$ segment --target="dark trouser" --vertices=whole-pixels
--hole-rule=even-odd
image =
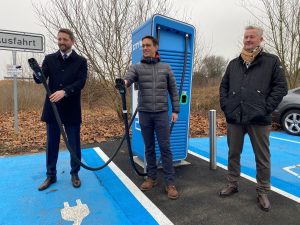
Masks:
[[[46,154],[47,177],[53,176],[56,176],[57,171],[56,170],[56,166],[58,157],[60,138],[61,133],[60,132],[58,124],[56,122],[54,123],[47,123],[46,128],[47,126],[47,133]],[[80,137],[80,124],[77,124],[73,125],[64,125],[67,136],[68,141],[71,147],[76,153],[77,157],[81,160]],[[71,158],[71,174],[76,174],[80,170],[80,166],[76,164],[72,157]]]
[[[159,146],[162,160],[163,171],[164,173],[164,178],[167,185],[174,185],[174,177],[173,158],[172,153],[170,149],[170,142],[169,140],[170,136],[169,132],[170,132],[168,112],[159,112],[155,113],[143,112],[139,112],[139,121],[145,145],[145,153],[147,164],[147,169],[148,177],[155,179],[157,178],[157,169],[155,147],[155,139],[154,132],[156,135]]]
[[[243,147],[244,139],[244,135],[248,132],[251,142],[254,151],[256,164],[257,193],[267,193],[270,189],[270,160],[269,137],[271,126],[269,125],[265,126],[257,125],[243,125],[227,124],[227,139],[229,148],[228,161],[228,173],[227,178],[231,185],[236,186],[238,185],[238,179],[240,175],[240,157]]]

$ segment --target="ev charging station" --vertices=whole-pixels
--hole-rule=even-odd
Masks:
[[[157,38],[159,42],[159,47],[158,51],[160,55],[161,62],[168,63],[171,67],[175,77],[180,100],[180,112],[178,115],[178,119],[173,128],[170,138],[170,144],[174,162],[179,163],[187,157],[188,145],[189,127],[192,79],[192,74],[194,51],[195,29],[192,25],[167,17],[160,15],[155,15],[132,32],[132,45],[133,49],[132,56],[132,64],[139,63],[142,58],[142,38],[148,34]],[[146,164],[145,159],[145,152],[143,139],[139,123],[138,113],[132,125],[132,149],[134,154],[142,161]],[[138,89],[137,91],[134,84],[132,87],[132,112],[134,112],[137,106]],[[157,140],[155,146],[157,161],[161,157]],[[171,119],[172,108],[169,98],[169,116]],[[186,61],[186,69],[184,65]]]

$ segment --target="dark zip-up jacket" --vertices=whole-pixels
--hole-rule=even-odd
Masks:
[[[175,79],[172,71],[169,65],[165,63],[159,62],[148,61],[143,61],[139,64],[135,64],[131,66],[128,72],[125,77],[128,82],[128,87],[134,82],[138,82],[138,111],[149,112],[159,112],[168,111],[168,94],[169,92],[172,108],[172,112],[179,113],[179,100],[177,88]]]
[[[287,85],[283,69],[277,56],[263,52],[262,51],[251,64],[247,68],[241,57],[237,57],[230,62],[223,77],[220,87],[220,102],[221,108],[224,112],[227,122],[237,124],[250,124],[267,125],[271,124],[271,114],[275,109],[287,93]]]

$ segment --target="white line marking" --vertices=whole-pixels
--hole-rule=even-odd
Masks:
[[[126,176],[112,161],[108,166],[124,184],[128,189],[143,206],[152,216],[158,223],[158,224],[165,225],[173,225],[173,224],[161,210],[151,201],[144,195],[144,193]],[[108,160],[108,156],[98,147],[94,148],[93,148],[98,155],[106,162]]]
[[[195,156],[196,157],[200,158],[208,162],[210,161],[208,158],[201,155],[190,150],[188,150],[188,153]],[[217,166],[222,168],[226,170],[227,170],[227,167],[222,164],[218,163],[217,162]]]
[[[299,178],[300,178],[300,175],[297,173],[291,170],[295,168],[300,168],[300,164],[296,165],[285,167],[282,169],[293,175]]]
[[[279,138],[278,137],[270,136],[270,138],[281,140],[294,143],[300,144],[300,142],[287,139]]]
[[[135,128],[136,130],[141,131],[141,127],[140,129],[138,123],[139,125],[139,121],[136,121],[135,124]]]
[[[271,190],[288,198],[297,202],[298,203],[300,203],[300,198],[296,196],[282,190],[275,187],[271,186]],[[209,159],[207,157],[201,156],[201,155],[190,150],[188,150],[188,153],[195,156],[196,157],[200,158],[208,162],[209,162]],[[252,177],[246,174],[242,173],[239,175],[255,183],[257,183],[255,178]],[[222,164],[218,163],[217,162],[217,166],[218,166],[226,170],[229,170],[226,168],[228,167]]]

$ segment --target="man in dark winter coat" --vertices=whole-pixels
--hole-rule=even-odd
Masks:
[[[172,107],[172,121],[176,122],[179,111],[179,101],[175,78],[169,65],[161,62],[157,52],[158,48],[158,42],[153,36],[146,36],[142,39],[143,57],[140,64],[132,65],[129,70],[125,78],[125,84],[129,87],[133,82],[137,82],[139,90],[138,95],[138,103],[139,121],[145,145],[145,153],[147,164],[147,169],[148,177],[142,184],[140,188],[144,191],[152,189],[157,183],[157,170],[155,148],[155,139],[154,132],[156,135],[162,158],[162,164],[163,168],[167,194],[170,199],[178,199],[178,193],[175,186],[174,179],[173,157],[170,148],[170,133],[168,111],[168,93],[170,96]]]
[[[245,133],[248,133],[250,138],[255,155],[256,162],[257,198],[259,205],[263,210],[268,211],[271,207],[267,194],[270,189],[270,160],[269,137],[271,126],[271,114],[287,93],[287,86],[284,71],[277,56],[264,52],[261,46],[263,32],[261,28],[253,26],[249,26],[245,29],[243,42],[244,46],[240,56],[232,60],[228,66],[220,86],[220,104],[226,118],[227,124],[227,134],[229,150],[228,157],[228,176],[227,174],[228,185],[219,192],[221,197],[226,197],[238,192],[238,179],[240,175],[240,156],[242,151]]]
[[[56,182],[56,165],[58,156],[60,137],[60,131],[50,104],[51,101],[56,104],[60,116],[65,128],[69,144],[76,153],[78,159],[81,159],[80,138],[80,125],[82,121],[81,116],[81,105],[80,101],[81,95],[81,91],[85,84],[87,76],[87,63],[86,59],[78,55],[72,48],[75,41],[73,33],[68,29],[60,29],[58,33],[58,42],[59,50],[52,54],[47,55],[44,60],[42,66],[43,73],[48,80],[48,84],[51,91],[53,93],[50,98],[46,97],[42,115],[42,121],[46,122],[47,134],[46,154],[47,178],[39,188],[40,191],[47,189],[52,184]],[[78,174],[80,167],[71,157],[71,180],[74,187],[78,188],[81,184]],[[42,83],[39,79],[34,76],[36,83]]]

